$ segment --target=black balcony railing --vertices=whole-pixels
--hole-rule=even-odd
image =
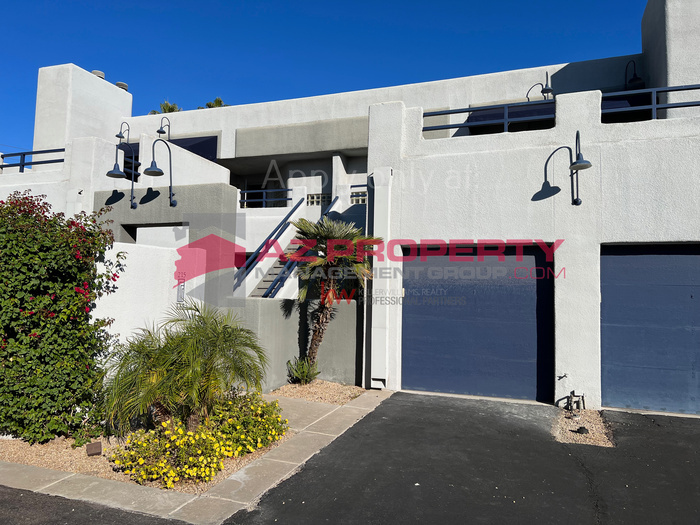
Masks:
[[[545,129],[554,127],[555,111],[555,100],[543,100],[541,101],[524,102],[459,109],[425,112],[423,118],[457,114],[468,114],[466,121],[462,123],[435,125],[422,127],[424,132],[429,131],[466,128],[470,135],[523,131],[533,129]]]
[[[659,110],[700,106],[700,100],[665,103],[660,102],[662,93],[674,93],[688,91],[700,90],[700,84],[624,91],[603,94],[601,105],[601,118],[603,123],[616,123],[649,120],[659,119]]]
[[[266,189],[240,190],[241,195],[240,204],[242,208],[257,208],[280,207],[287,207],[286,202],[292,201],[292,198],[285,195],[292,191],[290,187],[285,189]]]
[[[0,169],[19,167],[19,172],[23,174],[25,166],[29,166],[64,162],[63,158],[58,159],[40,160],[36,160],[26,161],[27,157],[31,155],[32,159],[36,155],[65,152],[65,148],[57,148],[59,149],[40,150],[15,153],[9,153],[0,155],[3,162],[0,166]],[[6,163],[3,161],[7,158],[12,158],[14,157],[19,157],[19,162],[13,163]]]

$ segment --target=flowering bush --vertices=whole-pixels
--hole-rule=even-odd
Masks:
[[[116,263],[104,260],[104,254],[112,246],[113,236],[98,219],[105,210],[90,214],[82,213],[70,218],[50,211],[50,205],[39,196],[16,192],[0,203],[0,433],[8,433],[32,442],[46,441],[60,435],[73,435],[80,443],[98,431],[99,414],[95,414],[96,396],[100,391],[102,374],[96,360],[106,349],[109,337],[105,329],[110,322],[92,318],[96,298],[114,290],[114,284],[121,269],[122,254],[118,254]]]
[[[141,484],[147,481],[156,481],[166,488],[171,488],[179,481],[202,482],[210,481],[223,467],[225,458],[238,457],[271,444],[286,434],[287,422],[281,418],[277,402],[267,403],[257,394],[233,396],[216,407],[213,416],[195,431],[187,431],[185,425],[176,420],[161,423],[153,430],[139,430],[128,435],[124,448],[118,448],[111,458],[115,468],[129,474],[133,480]]]

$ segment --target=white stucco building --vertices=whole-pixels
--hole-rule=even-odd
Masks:
[[[375,273],[369,298],[362,306],[342,304],[319,354],[325,377],[376,388],[423,390],[560,402],[572,391],[584,395],[589,408],[608,406],[700,414],[700,170],[696,162],[700,138],[700,62],[696,56],[700,47],[700,4],[678,0],[649,0],[643,19],[641,54],[311,98],[133,117],[131,93],[71,64],[40,69],[32,160],[60,162],[28,165],[20,173],[19,157],[5,156],[0,178],[0,193],[26,188],[46,194],[56,209],[69,213],[111,205],[118,250],[129,252],[119,291],[99,304],[98,315],[116,318],[115,329],[123,337],[161,315],[179,298],[189,295],[239,312],[247,325],[259,333],[273,360],[268,387],[285,382],[285,362],[299,351],[299,315],[282,300],[295,297],[297,284],[293,277],[271,288],[274,257],[264,257],[244,279],[235,267],[271,237],[284,250],[295,233],[286,221],[300,217],[318,219],[323,211],[358,223],[386,241],[380,255],[372,257]],[[131,180],[105,177],[116,164],[123,170],[133,152],[140,164],[131,207]],[[154,155],[165,177],[150,177],[143,170],[151,164]],[[176,207],[170,204],[168,181],[171,172]],[[155,131],[167,123],[164,147]],[[572,163],[579,151],[591,168]],[[119,129],[130,146],[117,148]]]

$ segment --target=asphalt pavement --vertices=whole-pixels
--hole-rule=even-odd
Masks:
[[[653,416],[606,411],[604,416],[612,423],[617,448],[561,444],[552,439],[550,429],[558,409],[547,406],[397,393],[305,464],[301,471],[264,495],[255,511],[238,513],[227,520],[227,524],[313,523],[352,524],[405,524],[409,523],[454,524],[564,524],[689,524],[700,523],[700,419]]]
[[[220,511],[225,524],[411,524],[482,524],[700,524],[700,419],[603,411],[613,430],[616,448],[563,444],[553,440],[550,430],[559,409],[550,406],[403,393],[395,393],[307,460],[298,472],[263,494],[253,511],[241,510],[232,515]],[[171,519],[135,513],[83,501],[0,486],[0,524],[132,524],[141,525],[180,524],[171,518],[185,516],[189,522],[197,522],[207,507],[224,501],[219,494],[196,501],[200,514],[177,512],[168,514]],[[348,423],[336,412],[333,419],[321,419],[307,426],[300,412],[300,438],[287,454],[300,454],[307,440],[311,449],[320,447],[313,439]],[[240,476],[228,484],[249,483]],[[265,461],[288,461],[282,457]],[[309,412],[309,421],[318,417]]]

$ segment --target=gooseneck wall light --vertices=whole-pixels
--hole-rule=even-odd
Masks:
[[[159,136],[165,134],[166,132],[164,128],[167,126],[167,140],[170,141],[170,122],[168,118],[164,116],[164,117],[161,118],[160,128],[156,131]],[[167,121],[166,125],[163,121]]]
[[[550,87],[549,82],[548,72],[546,72],[546,81],[544,85],[538,82],[531,86],[526,95],[527,100],[530,101],[529,96],[530,92],[533,88],[537,86],[541,86],[541,90],[540,92],[544,100],[548,100],[549,95],[553,94],[553,89]]]
[[[155,147],[158,142],[164,143],[168,150],[169,158],[169,171],[170,177],[169,194],[170,206],[173,207],[177,206],[177,201],[173,199],[174,195],[172,181],[172,157],[170,145],[165,140],[158,138],[153,142],[152,149],[152,161],[150,166],[143,171],[145,175],[157,177],[165,174],[157,165],[155,155]]]
[[[531,201],[540,201],[555,195],[561,191],[559,187],[551,186],[547,178],[547,168],[549,162],[556,152],[565,148],[569,153],[569,166],[571,185],[571,193],[572,205],[579,206],[582,202],[579,196],[579,187],[578,174],[580,170],[584,170],[592,167],[591,163],[582,156],[580,145],[580,132],[576,131],[575,154],[574,159],[574,150],[568,146],[561,146],[554,150],[547,159],[544,169],[544,181],[541,189],[533,195]]]
[[[135,154],[132,146],[128,142],[130,128],[127,122],[122,122],[119,133],[115,136],[121,140],[116,146],[115,157],[115,163],[113,169],[106,173],[107,177],[118,179],[128,177],[120,168],[118,161],[118,153],[120,149],[126,153],[125,146],[130,150],[131,163],[132,167],[131,172],[131,186],[130,205],[131,209],[137,209],[137,204],[134,195],[134,185],[135,177],[139,164],[135,159]],[[123,133],[126,131],[126,137],[127,142],[121,142],[125,137]],[[126,130],[124,128],[126,125]]]
[[[636,90],[645,88],[645,84],[644,80],[637,75],[636,68],[636,63],[634,60],[630,60],[626,65],[625,70],[625,90]],[[632,78],[628,78],[628,69],[630,64],[633,65],[633,74]]]

